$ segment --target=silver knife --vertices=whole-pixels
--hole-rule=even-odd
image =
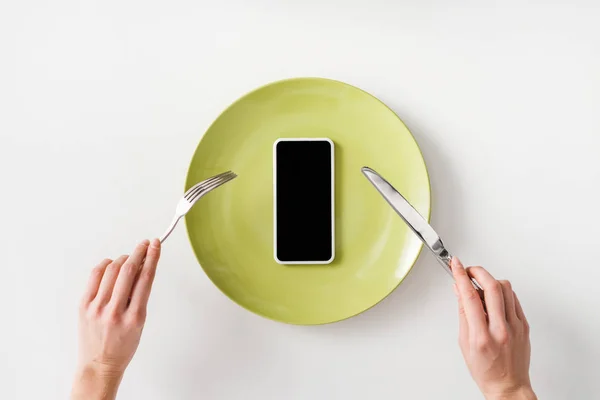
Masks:
[[[452,256],[445,247],[441,239],[431,226],[397,190],[379,174],[369,167],[363,167],[361,171],[376,189],[417,236],[434,255],[443,268],[453,277],[451,266]],[[473,285],[477,290],[483,301],[483,290],[479,283],[471,277],[471,281]]]

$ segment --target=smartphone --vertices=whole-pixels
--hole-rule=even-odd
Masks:
[[[310,138],[286,138],[275,141],[273,150],[274,159],[274,256],[276,261],[281,264],[327,264],[332,262],[335,256],[334,225],[334,144],[330,139],[324,138],[314,139]]]

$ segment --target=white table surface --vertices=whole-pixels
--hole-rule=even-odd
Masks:
[[[277,1],[273,0],[171,1],[31,1],[4,1],[0,6],[0,92],[1,260],[0,399],[63,399],[68,396],[76,355],[76,305],[92,266],[103,258],[128,252],[139,239],[162,234],[182,189],[189,160],[205,129],[229,103],[254,87],[289,76],[324,76],[352,83],[381,98],[406,121],[422,149],[431,175],[434,205],[432,221],[452,251],[468,263],[484,264],[495,276],[511,279],[531,322],[533,348],[532,379],[541,399],[591,399],[600,397],[600,304],[598,252],[600,223],[600,7],[593,0],[532,2],[422,1]],[[358,317],[328,326],[304,327],[275,323],[241,309],[215,289],[197,264],[182,225],[166,244],[149,307],[149,316],[140,347],[122,383],[120,399],[479,399],[479,394],[464,365],[457,344],[456,304],[448,277],[429,254],[423,254],[405,282],[380,305]]]

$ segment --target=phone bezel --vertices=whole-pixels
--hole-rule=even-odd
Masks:
[[[328,138],[278,138],[273,145],[273,193],[274,227],[274,258],[277,263],[283,265],[319,264],[330,264],[335,258],[335,170],[334,172],[335,161],[334,142]],[[331,232],[332,236],[331,241],[331,258],[327,260],[301,261],[283,261],[278,258],[277,253],[277,144],[281,142],[294,142],[297,141],[324,141],[329,143],[331,154],[331,212]]]

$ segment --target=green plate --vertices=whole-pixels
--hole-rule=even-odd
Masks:
[[[187,214],[186,221],[190,242],[202,268],[217,287],[240,306],[267,318],[293,324],[324,324],[349,318],[375,305],[395,289],[411,269],[423,245],[364,177],[359,169],[365,165],[374,168],[395,186],[423,216],[430,216],[430,188],[428,175],[420,149],[408,129],[395,113],[370,94],[342,82],[318,78],[299,78],[276,82],[260,88],[242,97],[222,113],[203,136],[191,161],[186,182],[186,189],[207,177],[229,170],[237,172],[238,178],[207,195]],[[280,265],[274,259],[273,242],[273,142],[281,137],[329,137],[335,144],[335,205],[336,259],[329,265]]]

